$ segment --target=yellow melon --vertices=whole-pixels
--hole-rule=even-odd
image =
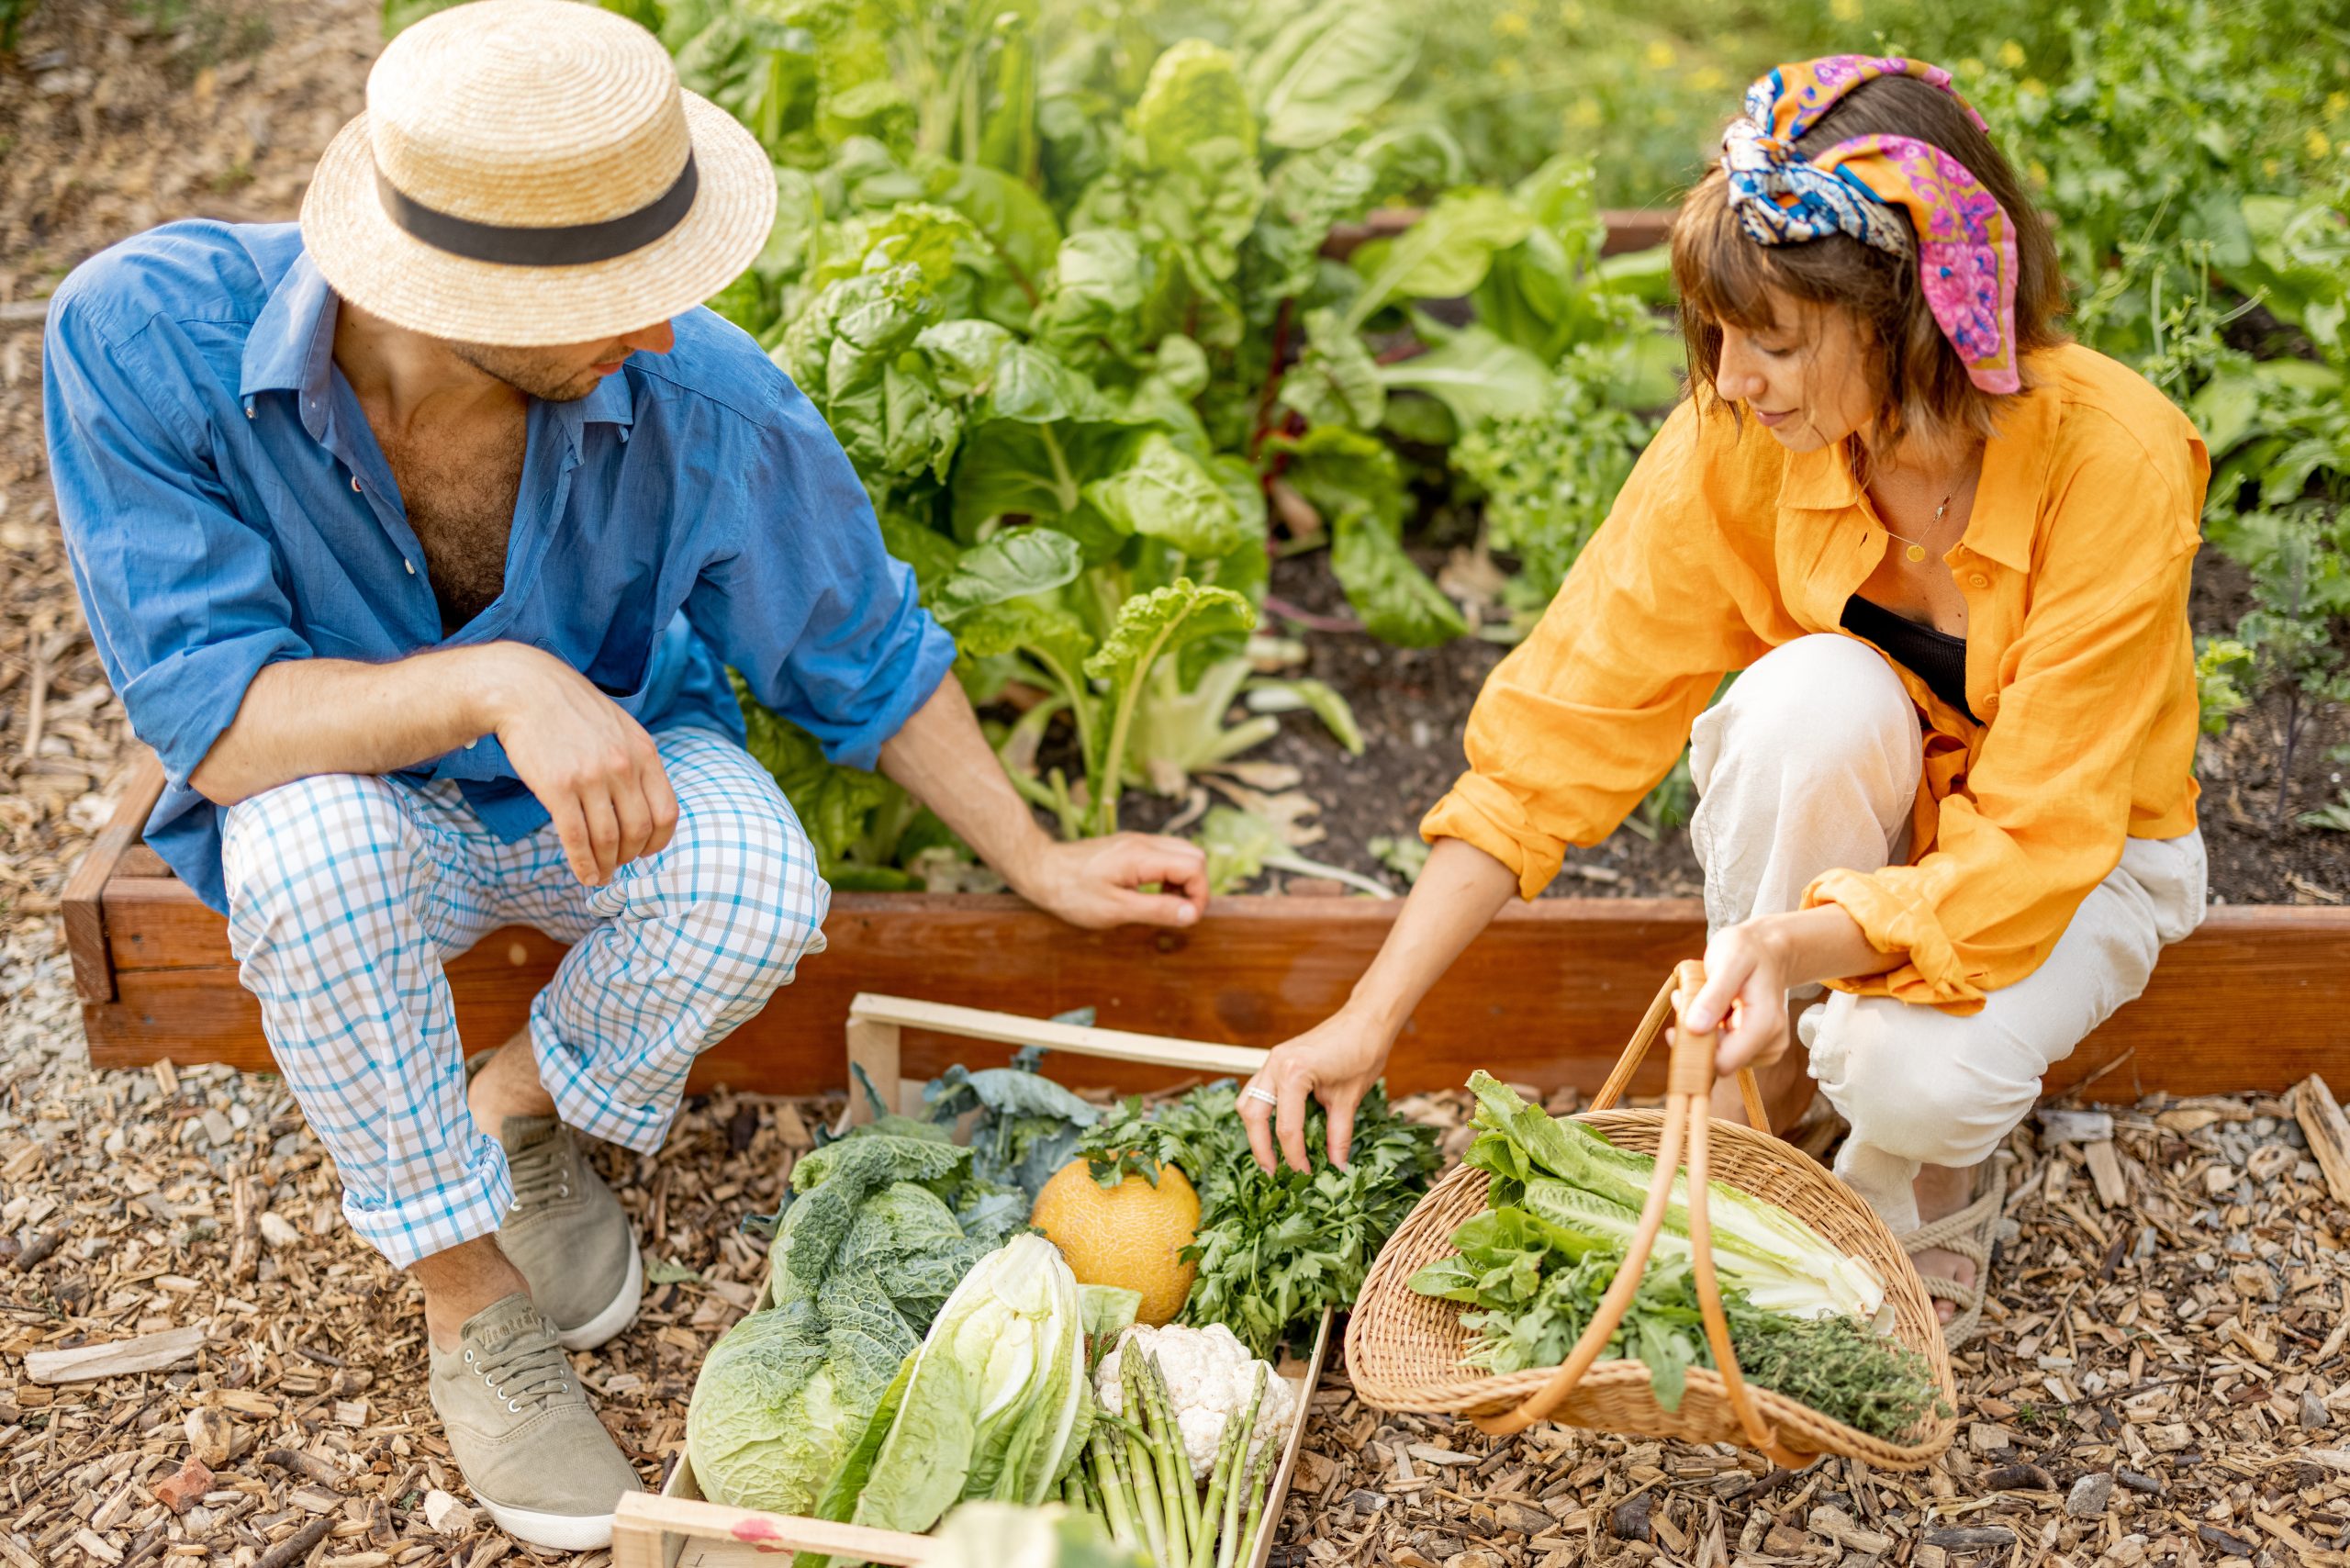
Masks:
[[[1104,1189],[1092,1177],[1087,1160],[1078,1159],[1056,1173],[1039,1193],[1030,1221],[1059,1248],[1079,1282],[1134,1289],[1142,1296],[1137,1320],[1155,1327],[1166,1324],[1181,1310],[1195,1277],[1196,1264],[1178,1256],[1194,1240],[1202,1208],[1196,1192],[1184,1173],[1171,1166],[1162,1167],[1156,1187],[1140,1174],[1129,1173],[1114,1187]]]

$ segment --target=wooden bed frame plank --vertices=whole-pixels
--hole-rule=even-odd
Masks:
[[[692,1081],[767,1092],[815,1093],[841,1088],[838,1039],[857,993],[920,991],[936,1002],[1040,1015],[1092,1006],[1102,1026],[1263,1048],[1314,1025],[1337,1007],[1386,936],[1397,904],[1347,897],[1237,897],[1213,901],[1209,920],[1189,931],[1078,932],[1011,896],[840,894],[826,926],[830,945],[766,1011],[698,1060]],[[1472,1065],[1543,1090],[1597,1086],[1671,964],[1703,949],[1703,910],[1694,900],[1568,900],[1511,905],[1463,955],[1408,1025],[1389,1078],[1396,1093],[1458,1085]],[[2155,1090],[2182,1095],[2282,1089],[2350,1058],[2350,1024],[2340,1001],[2350,968],[2350,909],[2219,905],[2196,935],[2166,953],[2145,996],[2122,1010],[2047,1079],[2050,1092],[2087,1082],[2092,1097],[2124,1102]],[[64,915],[94,1060],[104,1067],[216,1060],[259,1071],[272,1069],[253,998],[239,984],[223,923],[135,839],[162,782],[150,757],[68,888]],[[532,930],[499,929],[449,966],[461,1034],[475,1049],[498,1043],[524,1025],[531,999],[552,977],[565,947]],[[979,1045],[914,1027],[902,1031],[902,1074],[925,1080],[958,1059],[976,1066],[1008,1058],[1009,1045]],[[1142,1062],[1088,1067],[1089,1077],[1122,1090],[1163,1085],[1169,1070]],[[1662,1068],[1636,1087],[1651,1092]]]

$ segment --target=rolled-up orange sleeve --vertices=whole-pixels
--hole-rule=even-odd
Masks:
[[[1901,958],[1884,974],[1832,983],[1840,990],[1973,1013],[1987,993],[2030,976],[2049,955],[2085,898],[2119,864],[2128,836],[2171,837],[2193,828],[2191,784],[2168,820],[2138,820],[2141,772],[2155,758],[2182,768],[2193,754],[2195,704],[2176,700],[2183,680],[2191,690],[2193,651],[2186,607],[2208,459],[2193,436],[2158,452],[2115,426],[2058,480],[2050,505],[2063,510],[2063,527],[2046,529],[2022,628],[2002,653],[1997,709],[1961,788],[1942,801],[1931,850],[1913,864],[1868,872],[1832,870],[1809,884],[1802,906],[1841,908],[1876,948]]]
[[[1567,846],[1602,841],[1671,767],[1723,676],[1760,656],[1772,642],[1756,628],[1780,612],[1771,578],[1770,530],[1776,469],[1744,458],[1737,443],[1769,439],[1760,429],[1700,418],[1687,401],[1662,427],[1532,634],[1493,670],[1472,711],[1464,740],[1469,769],[1422,822],[1424,838],[1454,837],[1474,845],[1513,870],[1522,897],[1532,900],[1557,876]]]

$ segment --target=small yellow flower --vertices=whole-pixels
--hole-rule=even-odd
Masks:
[[[2313,127],[2305,134],[2304,150],[2308,157],[2313,161],[2324,159],[2333,151],[2333,143],[2323,131]]]
[[[2350,92],[2335,91],[2328,95],[2324,104],[2324,114],[2329,119],[2341,118],[2350,107]]]
[[[2262,160],[2261,167],[2264,176],[2273,179],[2280,174],[2282,166],[2279,159],[2273,157],[2266,157]]]
[[[1494,62],[1494,74],[1507,82],[1516,82],[1526,68],[1518,63],[1516,55],[1505,53],[1500,59]]]
[[[1644,62],[1649,68],[1659,71],[1670,69],[1675,62],[1676,55],[1672,47],[1662,39],[1652,39],[1648,45],[1644,53]]]
[[[1967,57],[1958,61],[1957,73],[1962,76],[1972,77],[1981,75],[1985,69],[1983,62],[1974,57]]]
[[[2049,182],[2049,172],[2044,163],[2037,159],[2028,161],[2027,169],[2028,176],[2035,187],[2045,188]]]
[[[2030,95],[2044,95],[2046,90],[2044,84],[2037,77],[2027,77],[2022,79],[2019,85],[2020,91]]]
[[[1730,84],[1728,76],[1717,67],[1706,66],[1692,73],[1689,79],[1689,84],[1694,90],[1704,93],[1713,93],[1726,90]]]
[[[1587,130],[1596,129],[1602,122],[1602,111],[1596,100],[1587,96],[1576,100],[1567,112],[1567,122],[1574,129]]]
[[[1562,0],[1560,9],[1560,15],[1563,23],[1571,28],[1581,29],[1585,24],[1588,17],[1581,0]]]
[[[1998,51],[1998,62],[2005,68],[2011,71],[2020,69],[2026,63],[2027,58],[2025,51],[2018,41],[2011,39],[2002,42]]]
[[[1496,14],[1492,20],[1492,29],[1496,36],[1505,39],[1522,39],[1530,35],[1529,18],[1520,11],[1507,10]]]
[[[1836,20],[1845,23],[1856,22],[1861,17],[1863,10],[1862,0],[1830,0],[1830,13]]]

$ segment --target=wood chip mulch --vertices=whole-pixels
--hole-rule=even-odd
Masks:
[[[1795,1473],[1729,1447],[1644,1440],[1547,1427],[1498,1441],[1462,1423],[1376,1411],[1357,1402],[1337,1367],[1319,1392],[1274,1560],[1279,1568],[1558,1568],[1592,1563],[1753,1568],[1888,1563],[1924,1568],[2248,1564],[2340,1568],[2350,1557],[2350,1159],[2339,1126],[2304,1085],[2290,1103],[2259,1096],[2147,1101],[2130,1110],[2044,1110],[2009,1137],[2015,1162],[1984,1333],[1953,1358],[1961,1394],[1958,1443],[1929,1471],[1897,1475],[1833,1458]],[[1435,1096],[1415,1107],[1453,1127],[1449,1152],[1466,1147],[1464,1097]],[[1823,1153],[1835,1126],[1813,1120],[1811,1145]]]
[[[1959,1354],[1960,1443],[1930,1472],[1897,1476],[1830,1461],[1796,1474],[1728,1450],[1541,1428],[1496,1443],[1464,1424],[1378,1413],[1358,1404],[1336,1364],[1320,1393],[1274,1560],[1282,1568],[1563,1568],[1569,1564],[2053,1564],[2350,1563],[2350,1220],[2287,1101],[2253,1097],[2145,1103],[2131,1111],[2043,1112],[2009,1140],[2017,1162],[1986,1335]],[[0,993],[0,1560],[15,1568],[290,1567],[467,1568],[532,1557],[472,1507],[426,1403],[420,1298],[341,1223],[335,1171],[275,1079],[210,1067],[98,1073],[75,1061],[62,991],[52,983]],[[743,1215],[773,1209],[790,1164],[835,1105],[721,1092],[693,1099],[658,1159],[598,1152],[643,1236],[654,1284],[636,1327],[574,1364],[648,1485],[659,1486],[680,1449],[686,1404],[700,1357],[755,1296],[765,1249],[740,1234]],[[1458,1095],[1414,1102],[1465,1147]]]

